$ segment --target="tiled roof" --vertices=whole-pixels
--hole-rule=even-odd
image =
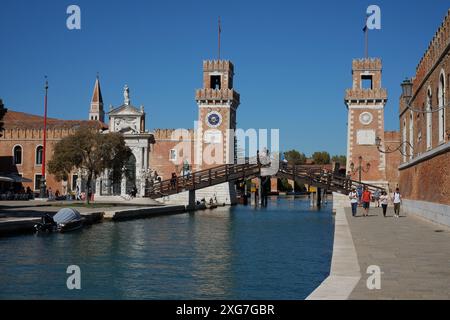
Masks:
[[[4,129],[13,129],[17,128],[26,129],[43,129],[44,123],[44,117],[16,111],[8,110],[2,120],[4,124]],[[108,127],[106,124],[100,121],[92,120],[63,120],[51,118],[47,118],[47,128],[50,129],[60,128],[64,128],[68,129],[73,128],[80,126],[86,126],[101,129],[107,129]]]

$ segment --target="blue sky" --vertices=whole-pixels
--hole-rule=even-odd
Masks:
[[[449,8],[448,1],[437,0],[417,1],[369,1],[359,0],[337,1],[202,1],[136,1],[55,1],[0,0],[0,97],[10,109],[43,115],[43,90],[44,74],[49,76],[49,116],[66,119],[87,119],[96,72],[100,73],[105,109],[111,104],[117,106],[123,102],[122,87],[128,83],[132,104],[146,106],[148,128],[191,128],[198,114],[193,92],[202,86],[202,60],[217,58],[217,21],[220,14],[222,22],[222,58],[232,60],[235,65],[235,87],[242,96],[237,119],[239,128],[280,128],[281,150],[295,148],[307,154],[320,150],[326,150],[333,154],[346,154],[346,110],[343,100],[345,88],[351,87],[351,61],[364,55],[363,27],[366,8],[372,3],[381,7],[381,30],[369,31],[369,55],[383,59],[383,86],[388,89],[389,99],[386,109],[386,130],[398,129],[397,112],[401,81],[407,76],[413,76],[416,66]],[[71,3],[81,7],[81,30],[67,30],[66,25],[66,9]]]

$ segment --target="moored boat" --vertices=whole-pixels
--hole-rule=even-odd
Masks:
[[[85,220],[77,210],[72,208],[64,208],[60,210],[52,217],[48,214],[43,215],[41,222],[35,225],[36,231],[41,232],[67,232],[79,229],[83,226]]]

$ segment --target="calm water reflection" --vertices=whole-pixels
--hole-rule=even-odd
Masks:
[[[220,208],[209,211],[117,223],[106,223],[95,225],[74,233],[39,236],[28,235],[0,239],[0,298],[37,298],[54,299],[58,298],[97,299],[303,299],[328,275],[332,251],[334,220],[331,214],[331,204],[320,211],[311,211],[307,200],[283,198],[271,198],[267,208],[261,209],[241,206]],[[66,287],[66,267],[72,264],[80,265],[83,289],[70,291]]]

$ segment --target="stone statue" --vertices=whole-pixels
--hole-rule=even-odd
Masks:
[[[130,104],[129,89],[127,85],[125,85],[124,88],[124,103],[125,105],[129,105]]]

